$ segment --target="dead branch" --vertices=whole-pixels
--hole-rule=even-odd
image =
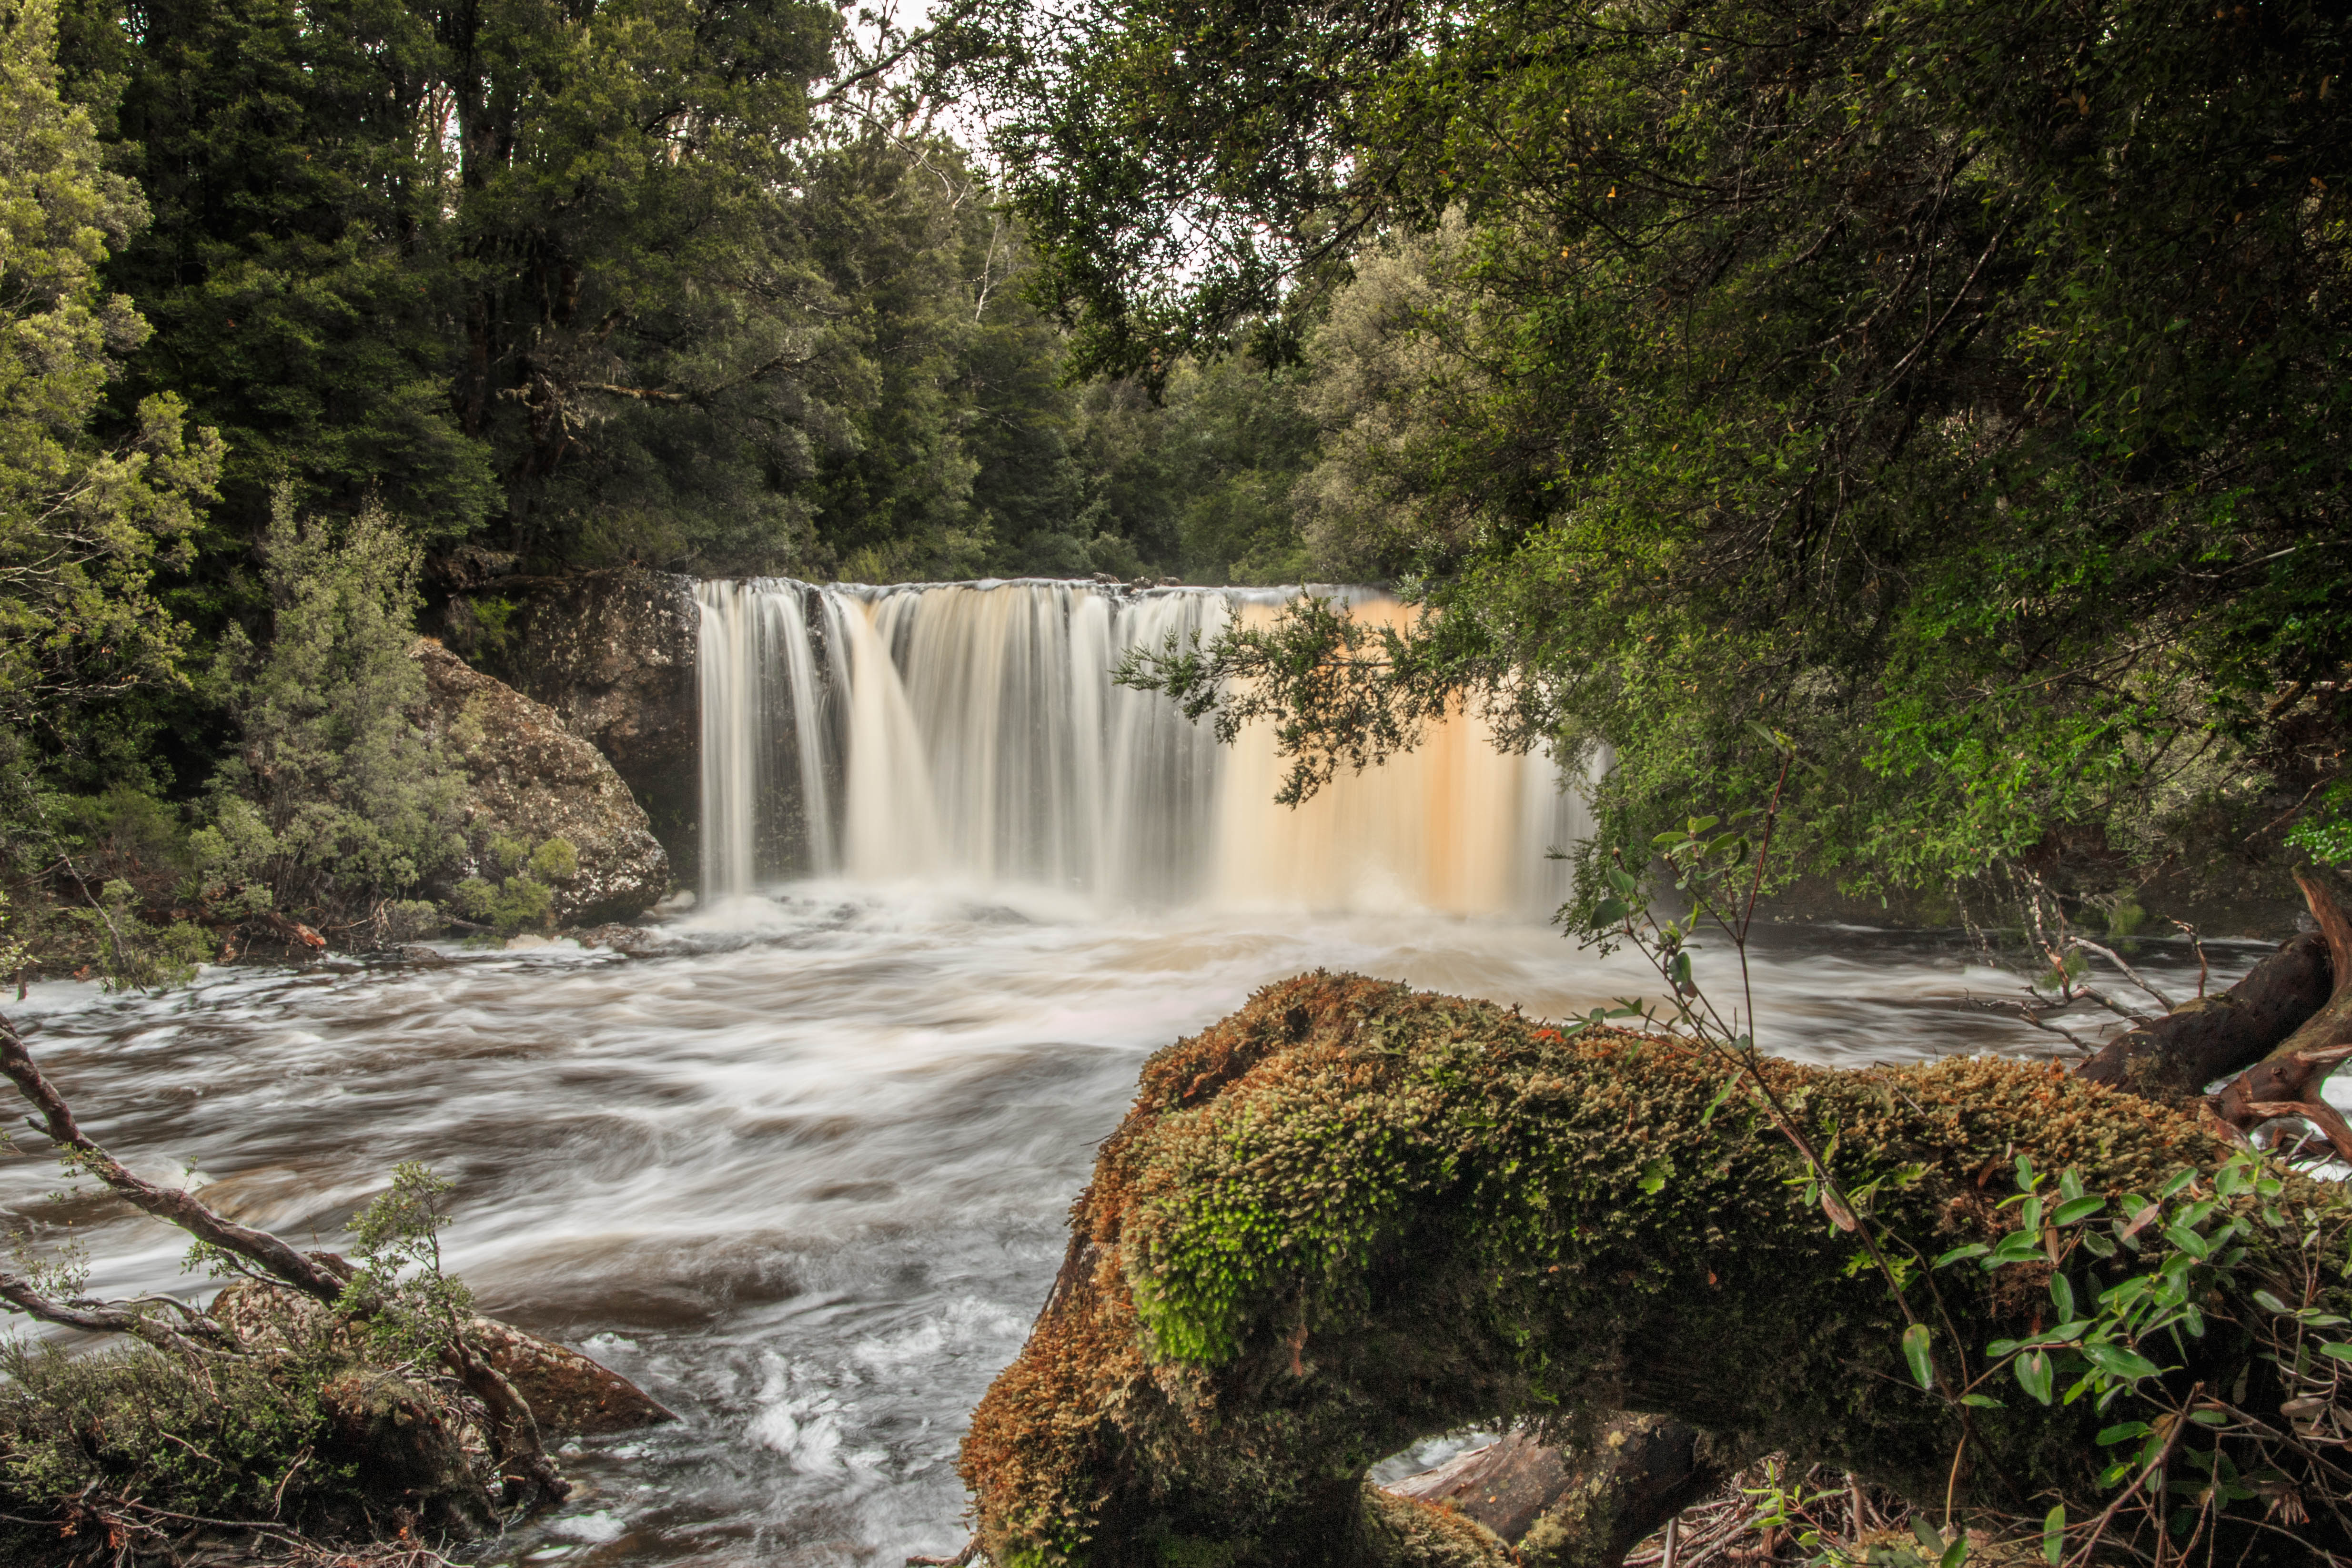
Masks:
[[[2200,1000],[2206,995],[2210,971],[2209,960],[2197,928],[2189,923],[2175,919],[2172,922],[2189,941],[2200,964],[2197,996]]]
[[[2179,1005],[2168,994],[2149,982],[2132,965],[2111,948],[2081,937],[2069,938],[2069,946],[2098,954],[2117,967],[2136,986],[2152,998],[2168,1013]]]
[[[44,1295],[18,1275],[0,1271],[0,1298],[30,1318],[89,1333],[127,1333],[160,1349],[192,1353],[198,1350],[187,1335],[150,1315],[121,1303],[91,1301],[61,1302]],[[215,1339],[226,1338],[219,1327],[199,1315],[190,1322],[190,1331]]]
[[[68,1106],[34,1062],[12,1023],[0,1014],[0,1069],[42,1116],[31,1123],[68,1153],[76,1166],[96,1176],[136,1208],[175,1226],[205,1242],[247,1261],[299,1289],[331,1305],[341,1295],[348,1266],[300,1252],[278,1237],[231,1222],[184,1191],[162,1187],[137,1176],[80,1130]]]

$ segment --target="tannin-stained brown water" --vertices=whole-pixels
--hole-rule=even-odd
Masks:
[[[1150,1051],[1225,1014],[1262,983],[1319,966],[1365,972],[1559,1016],[1652,988],[1632,958],[1595,959],[1536,923],[1400,910],[1339,915],[1241,910],[1122,914],[1040,893],[975,896],[801,882],[668,922],[669,952],[634,960],[559,944],[525,952],[451,950],[447,964],[221,971],[165,997],[100,998],[85,987],[48,985],[12,1012],[96,1134],[149,1174],[186,1178],[239,1217],[327,1247],[397,1161],[421,1159],[457,1184],[448,1256],[492,1311],[581,1346],[635,1378],[683,1415],[680,1425],[567,1452],[583,1496],[490,1552],[535,1563],[883,1564],[955,1551],[966,1535],[953,1454],[970,1408],[1020,1343],[1059,1262],[1066,1213]],[[1820,928],[1767,936],[1755,967],[1767,1047],[1842,1065],[1972,1049],[2044,1054],[2056,1041],[1965,1002],[2015,982],[1976,966],[1957,940]],[[206,1288],[180,1271],[181,1237],[94,1198],[73,1205],[101,1293]],[[23,1153],[0,1164],[0,1202],[23,1215],[61,1182],[52,1161]],[[2179,948],[2151,943],[2143,957],[2170,984],[2195,988]],[[2232,949],[2215,976],[2224,984],[2257,950]],[[1718,951],[1702,956],[1702,980],[1729,978]]]

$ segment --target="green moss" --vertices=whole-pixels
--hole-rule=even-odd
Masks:
[[[1726,1068],[1682,1043],[1600,1031],[1571,1039],[1505,1010],[1354,977],[1317,975],[1267,988],[1235,1016],[1151,1058],[1132,1112],[1106,1145],[1074,1218],[1070,1257],[1030,1343],[977,1411],[962,1458],[991,1555],[1068,1562],[1079,1542],[1093,1564],[1151,1562],[1163,1536],[1228,1544],[1237,1564],[1350,1558],[1391,1560],[1353,1524],[1368,1464],[1417,1437],[1475,1422],[1644,1410],[1852,1469],[1908,1495],[1942,1497],[1959,1431],[1948,1405],[1918,1391],[1898,1354],[1904,1319],[1885,1284],[1803,1194],[1804,1170],[1785,1142],[1735,1099],[1710,1117]],[[2152,1190],[2173,1169],[2219,1154],[2189,1121],[2037,1064],[1957,1058],[1843,1074],[1778,1061],[1765,1071],[1851,1189],[1882,1177],[1874,1202],[1920,1306],[1976,1344],[2024,1331],[2044,1300],[2030,1268],[1937,1276],[1934,1303],[1913,1259],[1990,1236],[2015,1153],[2078,1172],[2095,1191]],[[2094,1494],[2095,1414],[2067,1405],[1979,1412],[1978,1434],[2000,1464],[1963,1480],[1976,1498],[2010,1504],[2011,1477],[2081,1500]]]

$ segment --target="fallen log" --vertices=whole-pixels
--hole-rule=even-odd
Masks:
[[[348,1259],[326,1251],[305,1251],[268,1232],[239,1225],[184,1189],[163,1186],[140,1177],[83,1131],[68,1102],[36,1063],[12,1023],[0,1014],[0,1072],[40,1115],[27,1121],[55,1144],[69,1165],[94,1176],[134,1207],[176,1226],[235,1262],[249,1278],[222,1293],[212,1316],[182,1309],[176,1324],[119,1304],[53,1301],[14,1275],[0,1274],[0,1300],[38,1319],[87,1331],[127,1332],[163,1351],[188,1347],[190,1335],[218,1335],[225,1325],[259,1342],[302,1320],[298,1301],[315,1322],[358,1316],[346,1303],[346,1289],[358,1274]],[[509,1502],[556,1503],[572,1491],[547,1449],[545,1432],[593,1433],[625,1429],[676,1418],[635,1385],[583,1354],[478,1315],[461,1323],[436,1348],[443,1366],[487,1411],[494,1456],[505,1473]]]
[[[1758,1071],[1832,1165],[1911,1282],[1899,1300],[1806,1189],[1807,1170],[1769,1119],[1725,1099],[1725,1064],[1685,1041],[1595,1029],[1572,1038],[1499,1009],[1354,977],[1311,975],[1267,988],[1238,1014],[1156,1055],[1076,1208],[1065,1265],[1029,1342],[976,1410],[959,1465],[975,1497],[982,1548],[995,1563],[1131,1568],[1178,1561],[1256,1565],[1508,1562],[1491,1532],[1421,1534],[1400,1525],[1402,1500],[1364,1487],[1367,1465],[1429,1434],[1537,1415],[1577,1450],[1626,1413],[1668,1418],[1750,1453],[1780,1450],[1965,1521],[2039,1521],[2054,1500],[2115,1542],[2147,1521],[2112,1508],[2099,1401],[2028,1398],[2004,1381],[1996,1409],[1962,1405],[1952,1383],[2053,1321],[2051,1265],[2036,1257],[1928,1273],[1927,1258],[2002,1233],[2020,1156],[2110,1200],[2218,1163],[2231,1152],[2189,1114],[2036,1064],[1974,1058],[1844,1073],[1769,1059]],[[2336,1394],[2295,1383],[2294,1310],[2346,1310],[2341,1194],[2285,1174],[2277,1206],[2313,1216],[2329,1238],[2307,1257],[2253,1221],[2267,1306],[2237,1272],[2216,1280],[2200,1311],[2229,1331],[2183,1335],[2149,1387],[2185,1411],[2229,1400],[2263,1430],[2348,1430]],[[2343,1486],[2320,1476],[2214,1525],[2221,1561],[2296,1564],[2352,1552]],[[2118,1262],[2069,1261],[2081,1300],[2095,1300],[2152,1239],[2116,1220]],[[1548,1561],[1603,1562],[1609,1541],[1554,1542]],[[2158,1497],[2177,1440],[2145,1465]],[[1906,1311],[1927,1362],[1906,1363]]]
[[[2332,986],[2321,1005],[2273,1043],[2266,1054],[2213,1096],[2212,1110],[2221,1121],[2242,1131],[2278,1118],[2301,1118],[2325,1135],[2338,1159],[2352,1161],[2352,1124],[2321,1098],[2321,1083],[2329,1073],[2352,1056],[2352,921],[2319,878],[2299,868],[2294,874],[2319,931],[2305,940],[2319,942],[2326,953]]]
[[[1602,1425],[1587,1444],[1557,1445],[1517,1430],[1435,1468],[1390,1483],[1385,1491],[1454,1510],[1475,1521],[1532,1563],[1568,1564],[1580,1560],[1613,1563],[1669,1521],[1717,1489],[1738,1467],[1712,1437],[1664,1416],[1621,1415]]]
[[[2079,1078],[2172,1104],[2182,1104],[2204,1094],[2209,1085],[2258,1061],[2328,1004],[2335,975],[2326,942],[2315,932],[2289,940],[2229,990],[2184,1003],[2169,1013],[2115,1037],[2076,1068]]]

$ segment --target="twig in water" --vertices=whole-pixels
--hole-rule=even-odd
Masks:
[[[2176,919],[2171,922],[2186,935],[2198,957],[2200,966],[2197,996],[2200,1000],[2206,995],[2209,972],[2208,959],[2196,926]]]
[[[2179,1005],[2167,994],[2146,979],[2126,961],[2111,948],[2075,935],[2070,939],[2069,945],[2099,954],[2119,968],[2135,985],[2153,998],[2169,1013]]]
[[[2099,1046],[2069,1029],[2046,1022],[2029,1006],[2021,1004],[2018,1007],[2019,1015],[2024,1021],[2040,1029],[2061,1036],[2080,1050],[2089,1054],[2096,1054]]]

